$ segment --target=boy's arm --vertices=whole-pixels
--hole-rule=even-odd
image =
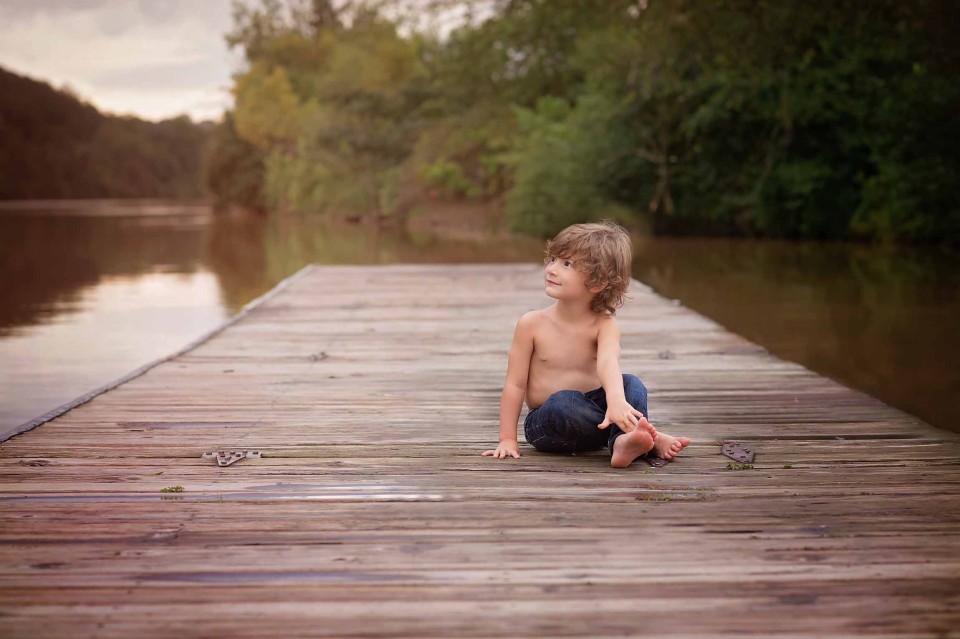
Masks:
[[[604,430],[613,422],[625,432],[629,432],[637,428],[638,421],[643,415],[626,401],[624,391],[623,378],[619,362],[620,352],[620,329],[614,317],[607,317],[602,321],[598,335],[597,366],[598,377],[605,392],[607,403],[605,419],[598,427]]]
[[[517,426],[526,390],[530,362],[533,351],[533,329],[534,317],[530,312],[520,318],[516,327],[509,353],[506,380],[501,396],[499,418],[499,444],[497,449],[485,451],[482,455],[503,458],[509,455],[515,458],[520,457],[517,440]]]

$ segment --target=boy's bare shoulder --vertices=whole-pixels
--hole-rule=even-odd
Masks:
[[[543,308],[535,311],[528,311],[521,316],[517,323],[517,336],[526,337],[530,339],[534,339],[540,331],[546,317],[547,309]]]
[[[526,335],[532,338],[541,324],[543,319],[543,310],[534,310],[523,314],[517,321],[516,332],[520,335]]]
[[[611,338],[609,339],[619,340],[620,334],[619,327],[615,318],[611,315],[599,315],[595,323],[597,339]]]
[[[540,309],[526,312],[518,319],[518,327],[522,326],[530,328],[535,326],[541,322],[547,309]]]
[[[604,314],[601,315],[598,315],[597,322],[596,322],[598,327],[608,327],[612,328],[618,326],[615,316]]]

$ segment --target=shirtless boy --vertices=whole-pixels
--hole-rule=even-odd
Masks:
[[[518,322],[509,352],[506,382],[500,400],[499,447],[481,454],[499,459],[520,457],[516,428],[524,399],[530,409],[524,423],[525,439],[539,451],[568,455],[609,447],[612,467],[625,468],[639,457],[649,453],[670,460],[691,442],[687,437],[674,437],[658,431],[647,420],[646,388],[636,376],[620,374],[620,332],[613,314],[622,304],[630,279],[631,248],[628,234],[616,224],[573,224],[548,242],[544,272],[546,294],[557,301],[549,308],[525,313]]]

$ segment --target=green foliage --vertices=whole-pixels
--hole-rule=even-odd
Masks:
[[[236,130],[239,137],[264,153],[264,201],[268,207],[310,211],[334,209],[371,210],[392,206],[399,197],[396,175],[404,173],[403,164],[411,156],[421,125],[420,108],[429,94],[417,52],[417,39],[401,37],[392,23],[363,8],[354,13],[349,27],[344,26],[332,8],[324,3],[284,5],[278,2],[264,2],[259,9],[237,8],[238,25],[228,41],[244,48],[250,67],[235,78]]]
[[[164,487],[160,489],[160,493],[181,493],[185,492],[184,486],[179,485]]]
[[[960,237],[960,212],[953,191],[959,175],[960,87],[953,78],[960,56],[955,31],[960,9],[945,0],[896,1],[813,0],[802,5],[765,0],[718,0],[709,3],[611,0],[494,0],[488,19],[467,22],[442,39],[417,32],[406,34],[367,3],[346,4],[336,11],[330,1],[262,0],[258,8],[237,7],[236,27],[227,40],[243,49],[250,66],[236,78],[236,134],[265,154],[265,204],[305,210],[351,208],[401,211],[414,191],[445,197],[503,201],[513,230],[547,236],[568,223],[608,215],[664,233],[730,233],[799,238],[862,238],[896,241],[957,241]]]
[[[236,106],[234,119],[236,131],[240,137],[263,151],[278,147],[291,147],[295,144],[303,125],[304,107],[295,93],[286,70],[280,66],[269,67],[255,64],[249,71],[235,76],[235,88]]]
[[[498,196],[504,192],[509,170],[508,164],[514,125],[514,113],[500,105],[488,102],[460,110],[452,109],[450,113],[426,121],[409,160],[428,190],[436,190],[451,198],[483,199]]]
[[[215,205],[221,208],[234,205],[253,210],[263,209],[264,158],[262,151],[239,136],[236,131],[232,113],[227,113],[224,119],[217,127],[213,134],[206,164],[207,187],[214,197]]]
[[[572,109],[561,98],[543,98],[534,111],[518,110],[519,132],[515,158],[515,183],[507,197],[507,215],[513,230],[530,235],[551,235],[570,224],[582,221],[588,216],[623,217],[618,205],[606,195],[604,187],[610,172],[615,169],[617,142],[614,130],[607,129],[607,113],[611,106],[598,97],[581,101],[577,109]]]
[[[425,165],[420,168],[420,174],[428,187],[436,191],[446,198],[465,197],[476,197],[479,193],[479,189],[468,181],[460,164],[447,160],[441,160]]]
[[[199,197],[203,195],[202,161],[212,126],[193,124],[187,117],[153,123],[127,117],[106,116],[68,93],[0,68],[0,199],[65,198]]]

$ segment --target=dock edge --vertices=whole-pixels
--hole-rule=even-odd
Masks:
[[[96,397],[140,376],[159,365],[172,360],[200,346],[245,317],[259,306],[271,299],[295,281],[311,272],[317,264],[309,264],[285,278],[265,293],[244,305],[239,312],[175,352],[146,364],[105,385],[88,392],[4,433],[0,433],[0,444],[16,436],[29,431],[66,413],[71,410],[88,402]]]

